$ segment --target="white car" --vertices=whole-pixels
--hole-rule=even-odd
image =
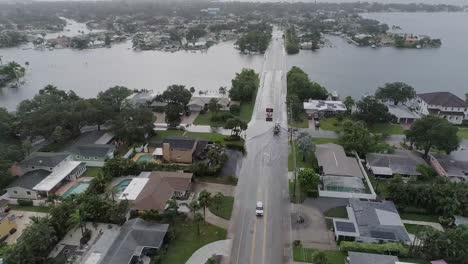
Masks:
[[[261,201],[257,201],[256,208],[256,216],[263,216],[264,209],[263,206],[263,202]]]

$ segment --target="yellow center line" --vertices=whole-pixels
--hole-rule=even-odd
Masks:
[[[253,232],[252,248],[251,252],[250,263],[254,263],[254,258],[256,245],[255,241],[256,243],[256,231],[257,223],[257,219],[255,219],[255,222]]]

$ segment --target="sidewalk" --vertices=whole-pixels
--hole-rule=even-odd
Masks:
[[[207,208],[206,211],[206,222],[207,222],[213,225],[223,228],[227,230],[229,227],[229,225],[230,221],[222,218],[215,215]]]
[[[211,243],[206,245],[199,249],[190,257],[186,263],[187,264],[204,264],[211,256],[216,255],[229,256],[231,248],[232,242],[231,238],[226,240],[222,240]]]
[[[406,224],[422,225],[426,226],[430,226],[438,230],[443,232],[444,230],[442,226],[438,223],[432,222],[419,221],[407,220],[402,220],[403,223]]]

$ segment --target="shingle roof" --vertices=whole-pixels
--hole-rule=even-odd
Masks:
[[[27,189],[31,189],[41,182],[43,180],[49,175],[51,174],[51,172],[44,170],[34,170],[36,171],[32,171],[28,172],[21,176],[17,177],[16,178],[7,188],[19,187]]]
[[[427,165],[423,159],[405,151],[398,151],[394,154],[390,154],[370,153],[366,155],[366,160],[368,164],[372,167],[381,167],[390,168],[394,174],[409,175],[422,175],[416,171],[417,166],[422,164]]]
[[[416,95],[421,98],[423,100],[430,105],[439,105],[447,107],[468,107],[468,102],[465,101],[453,94],[449,92],[434,92],[430,93],[426,93],[418,94]]]
[[[325,144],[317,145],[316,150],[316,155],[319,165],[322,166],[324,175],[337,176],[352,176],[361,178],[365,178],[355,158],[347,157],[345,152],[342,146],[331,143]]]
[[[101,264],[128,264],[133,256],[139,256],[144,248],[154,248],[159,249],[162,245],[165,236],[169,227],[169,224],[162,224],[146,221],[140,218],[136,218],[128,221],[122,226],[120,233],[101,262]]]
[[[354,213],[359,231],[361,237],[371,237],[377,239],[400,241],[410,241],[408,234],[405,229],[395,205],[390,201],[384,201],[353,198],[349,200]]]
[[[88,144],[86,145],[81,145],[76,147],[72,152],[76,154],[88,157],[105,157],[111,150],[115,148],[115,146],[111,144]]]
[[[356,252],[350,252],[352,251],[348,252],[349,262],[351,264],[394,264],[399,260],[396,256],[384,255],[366,253]]]
[[[25,166],[37,166],[52,167],[52,168],[56,166],[70,155],[69,153],[62,153],[42,152],[35,152],[30,155],[20,162],[20,165]]]
[[[164,143],[168,143],[170,144],[170,148],[179,149],[192,149],[196,143],[197,141],[197,139],[185,137],[168,137],[162,142]]]

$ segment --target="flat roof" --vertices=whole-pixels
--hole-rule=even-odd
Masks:
[[[95,144],[108,144],[115,136],[115,134],[111,132],[107,132],[104,134],[98,139],[93,143]]]
[[[133,178],[132,180],[122,193],[119,198],[121,200],[135,200],[143,189],[149,180],[148,178]]]
[[[364,176],[355,157],[348,157],[345,152],[342,146],[331,143],[326,144],[321,144],[316,146],[316,151],[315,151],[319,166],[323,167],[323,174],[327,176],[352,176],[362,178],[364,178]]]
[[[83,163],[82,162],[74,161],[68,161],[63,164],[63,165],[55,167],[52,173],[43,180],[33,188],[33,190],[40,191],[45,191],[47,192],[54,188],[57,185],[63,180],[79,166]]]

